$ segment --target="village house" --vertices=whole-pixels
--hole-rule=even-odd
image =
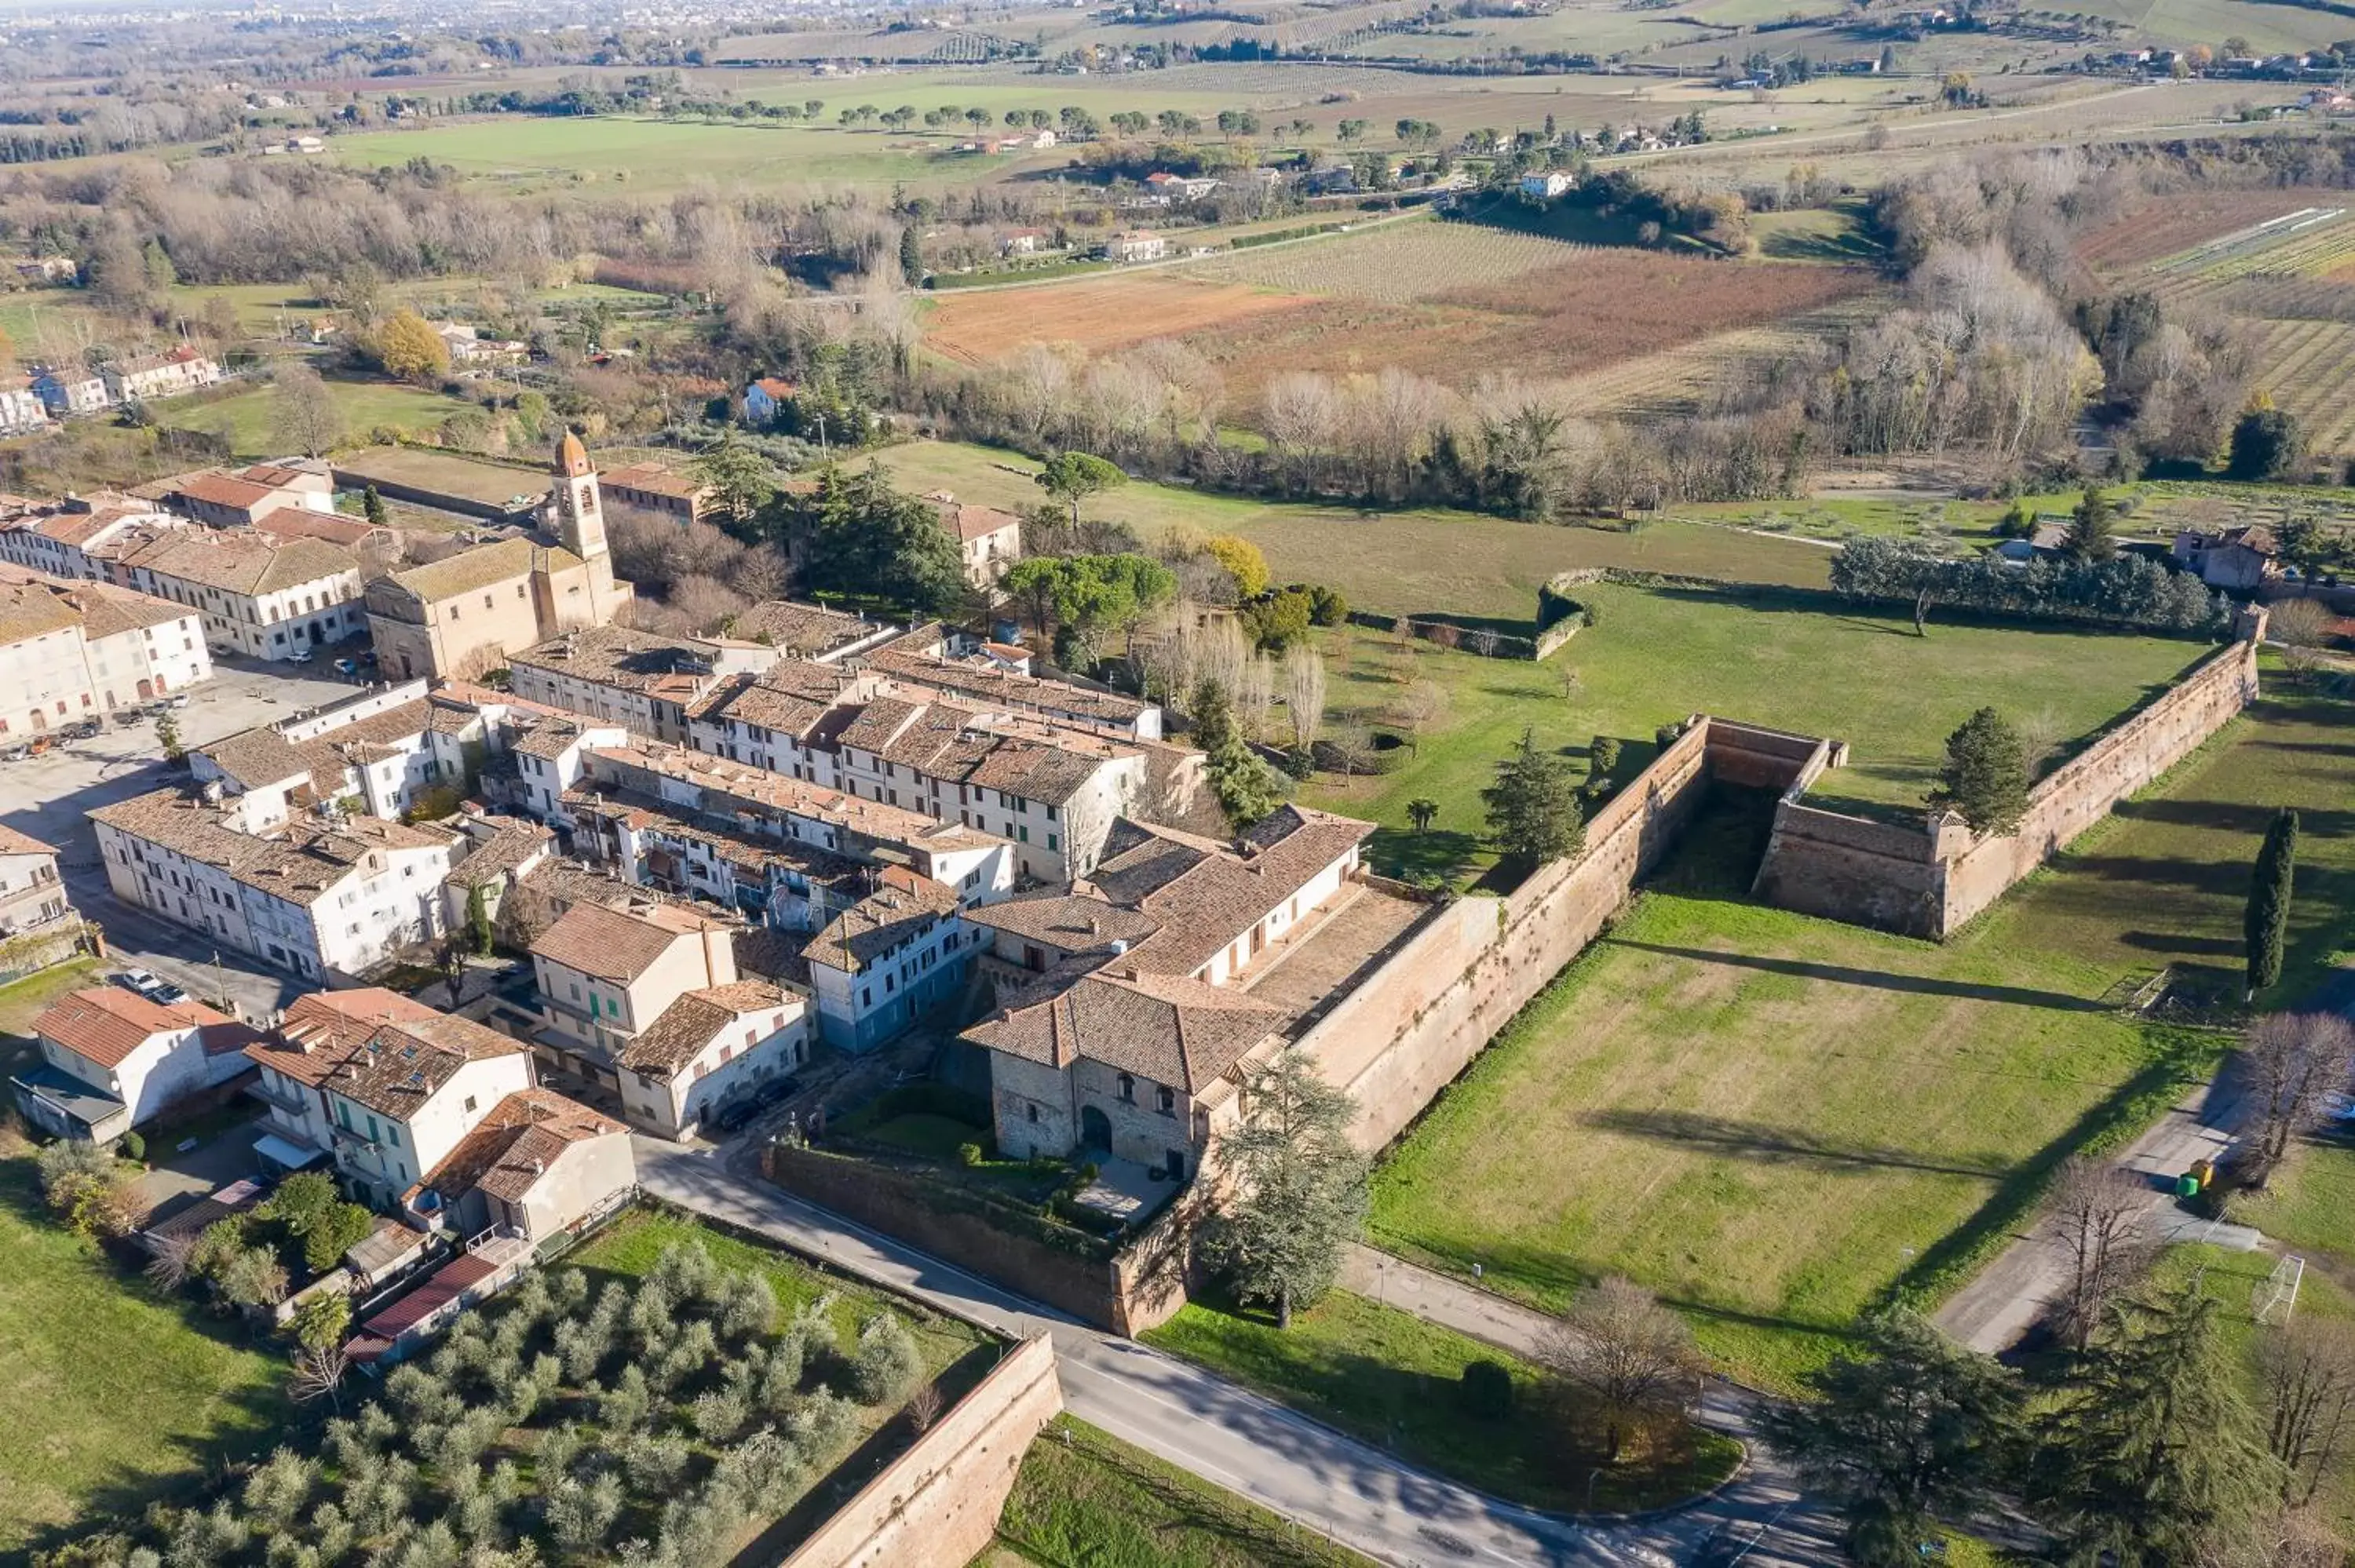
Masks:
[[[426,1015],[376,1022],[357,1031],[357,1044],[324,1075],[319,1085],[336,1165],[351,1189],[372,1206],[388,1211],[405,1207],[428,1218],[439,1203],[410,1195],[500,1100],[536,1083],[532,1056],[523,1044],[470,1020],[428,1011]]]
[[[193,526],[189,520],[165,511],[156,503],[103,491],[51,503],[15,499],[0,501],[0,559],[57,577],[123,581],[125,575],[116,565],[123,556],[149,543],[160,534]]]
[[[801,996],[763,980],[747,979],[682,992],[645,1028],[622,1044],[616,1064],[624,1109],[633,1124],[659,1136],[679,1140],[692,1134],[705,1118],[729,1102],[787,1075],[808,1061],[807,1004]]]
[[[102,368],[101,375],[111,402],[124,403],[160,400],[210,386],[221,380],[222,371],[216,362],[190,345],[184,344],[167,352],[112,362]]]
[[[418,1207],[429,1193],[456,1235],[504,1234],[534,1247],[593,1223],[628,1200],[636,1187],[634,1159],[626,1125],[542,1086],[514,1091],[499,1100],[428,1174]]]
[[[1231,843],[1126,821],[1116,825],[1085,888],[1033,895],[968,911],[964,918],[986,942],[981,972],[997,988],[997,1010],[962,1037],[990,1054],[994,1118],[999,1146],[1010,1154],[1068,1155],[1080,1150],[1136,1161],[1175,1178],[1196,1167],[1212,1141],[1234,1125],[1241,1077],[1277,1050],[1293,1009],[1262,989],[1280,963],[1369,892],[1360,885],[1359,851],[1373,824],[1286,805]]]
[[[481,545],[444,559],[375,580],[365,596],[367,624],[384,673],[393,677],[474,678],[503,663],[508,655],[571,630],[608,624],[634,599],[632,585],[614,577],[606,539],[600,479],[578,437],[568,431],[559,445],[549,501],[542,510],[543,539],[517,538]]]
[[[0,737],[19,737],[102,716],[123,707],[187,689],[211,678],[213,664],[196,614],[186,608],[107,584],[84,580],[65,582],[11,567],[0,568]]]
[[[822,1037],[840,1049],[864,1053],[896,1037],[960,992],[977,937],[960,917],[963,907],[956,890],[900,867],[886,867],[877,875],[875,891],[836,916],[805,946],[802,956],[807,961]]]
[[[2260,524],[2216,531],[2183,530],[2175,535],[2171,550],[2172,559],[2211,587],[2230,591],[2253,592],[2281,571],[2278,546],[2272,531]]]
[[[364,629],[359,564],[350,552],[327,541],[305,538],[280,539],[263,531],[181,530],[161,534],[123,556],[118,567],[130,587],[198,610],[207,641],[221,651],[267,661],[305,661],[318,649],[357,634]]]
[[[96,373],[79,368],[43,368],[36,372],[28,388],[41,400],[53,418],[59,418],[101,411],[112,406],[113,397],[105,379]]]
[[[933,505],[942,524],[958,542],[964,574],[967,581],[977,588],[990,589],[1020,555],[1020,520],[1018,514],[995,508],[958,503],[953,495],[943,491],[924,497]]]
[[[250,1070],[242,1047],[255,1036],[248,1027],[193,1001],[164,1005],[117,986],[104,985],[69,992],[32,1021],[41,1061],[11,1079],[18,1107],[33,1123],[58,1136],[105,1143],[150,1122],[180,1103],[224,1086]]]
[[[514,653],[508,662],[515,694],[530,701],[619,724],[638,734],[680,744],[688,738],[688,714],[695,705],[730,676],[759,673],[775,664],[783,655],[775,647],[741,639],[677,637],[613,626],[591,626]]]
[[[1518,185],[1520,195],[1540,200],[1555,200],[1576,187],[1576,176],[1565,170],[1544,170],[1526,173],[1521,175]]]
[[[54,847],[0,823],[0,944],[36,935],[44,929],[78,918],[58,872],[58,852]],[[11,979],[24,970],[0,951],[0,980]]]
[[[798,388],[794,383],[778,377],[762,377],[748,383],[742,394],[746,422],[754,429],[765,429],[775,424],[790,402],[797,396]]]
[[[0,435],[17,435],[40,430],[50,423],[48,408],[28,382],[0,382]]]
[[[1028,256],[1050,249],[1052,237],[1048,230],[1035,228],[1019,228],[1008,231],[1001,237],[999,249],[1002,257]]]
[[[446,346],[453,367],[464,369],[490,365],[518,363],[527,355],[527,345],[522,342],[484,338],[479,328],[470,323],[444,322],[433,323],[433,330]]]
[[[565,790],[559,820],[570,828],[575,852],[611,868],[629,882],[737,909],[773,929],[815,932],[871,891],[879,869],[899,864],[956,890],[962,900],[978,902],[1006,896],[1016,884],[1013,847],[998,836],[683,748],[635,743],[585,750],[578,780]]]
[[[534,1043],[550,1065],[619,1091],[618,1063],[623,1044],[654,1023],[675,1001],[689,991],[732,984],[739,979],[730,924],[676,904],[644,896],[614,906],[583,901],[567,909],[530,945],[541,1008]]]
[[[730,623],[730,636],[734,641],[756,642],[778,650],[786,659],[824,664],[838,662],[894,640],[907,628],[856,614],[789,600],[764,600],[738,614]]]
[[[1117,737],[1157,741],[1163,737],[1163,715],[1159,705],[1115,692],[1030,675],[1028,650],[983,641],[929,622],[894,638],[867,653],[867,666],[902,683],[1068,726]]]
[[[101,860],[116,897],[204,934],[208,939],[318,981],[331,972],[357,977],[386,962],[405,946],[439,938],[444,930],[440,889],[464,842],[450,831],[318,808],[298,819],[272,823],[249,821],[243,798],[229,799],[215,782],[192,790],[161,789],[91,810]]]
[[[236,474],[209,471],[181,476],[165,482],[164,496],[166,503],[197,522],[212,527],[250,527],[281,512],[334,514],[333,483],[327,473],[259,464]]]
[[[336,1161],[337,1148],[325,1088],[328,1076],[380,1025],[425,1020],[438,1016],[434,1010],[409,996],[377,986],[306,993],[290,1003],[273,1028],[243,1047],[258,1073],[250,1093],[264,1106],[263,1128],[252,1145],[267,1169],[293,1171]]]

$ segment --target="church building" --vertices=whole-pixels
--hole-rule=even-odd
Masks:
[[[508,654],[581,627],[609,624],[634,598],[631,583],[615,579],[609,553],[599,475],[579,437],[568,430],[558,448],[549,495],[540,511],[538,536],[499,540],[378,579],[366,589],[367,620],[385,679],[474,678],[505,663]]]

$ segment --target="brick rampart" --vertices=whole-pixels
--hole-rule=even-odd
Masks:
[[[2023,823],[2011,834],[1977,840],[1955,818],[1912,821],[1874,820],[1809,805],[1800,786],[1785,790],[1753,891],[1762,901],[1806,913],[1941,940],[1993,903],[2009,887],[2196,748],[2258,696],[2255,639],[2228,645],[2157,699],[2122,721],[2033,788]]]
[[[989,1546],[1027,1447],[1063,1405],[1052,1342],[1042,1336],[1021,1343],[911,1447],[875,1477],[783,1563],[785,1568],[964,1568]]]

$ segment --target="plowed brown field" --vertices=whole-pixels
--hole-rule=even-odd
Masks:
[[[1155,337],[1184,337],[1255,317],[1298,309],[1315,302],[1305,298],[1238,284],[1198,282],[1164,272],[1141,272],[1040,287],[950,293],[933,302],[924,328],[927,348],[969,366],[999,359],[1028,343],[1071,343],[1092,351],[1124,348]]]
[[[2097,272],[2118,275],[2302,208],[2335,205],[2328,191],[2305,188],[2286,190],[2211,191],[2171,195],[2137,207],[2087,232],[2075,245],[2078,257]]]

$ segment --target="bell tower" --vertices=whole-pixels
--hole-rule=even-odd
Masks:
[[[551,495],[554,527],[561,544],[587,562],[606,556],[607,547],[598,475],[578,435],[568,429],[560,441],[553,469],[555,482]]]

